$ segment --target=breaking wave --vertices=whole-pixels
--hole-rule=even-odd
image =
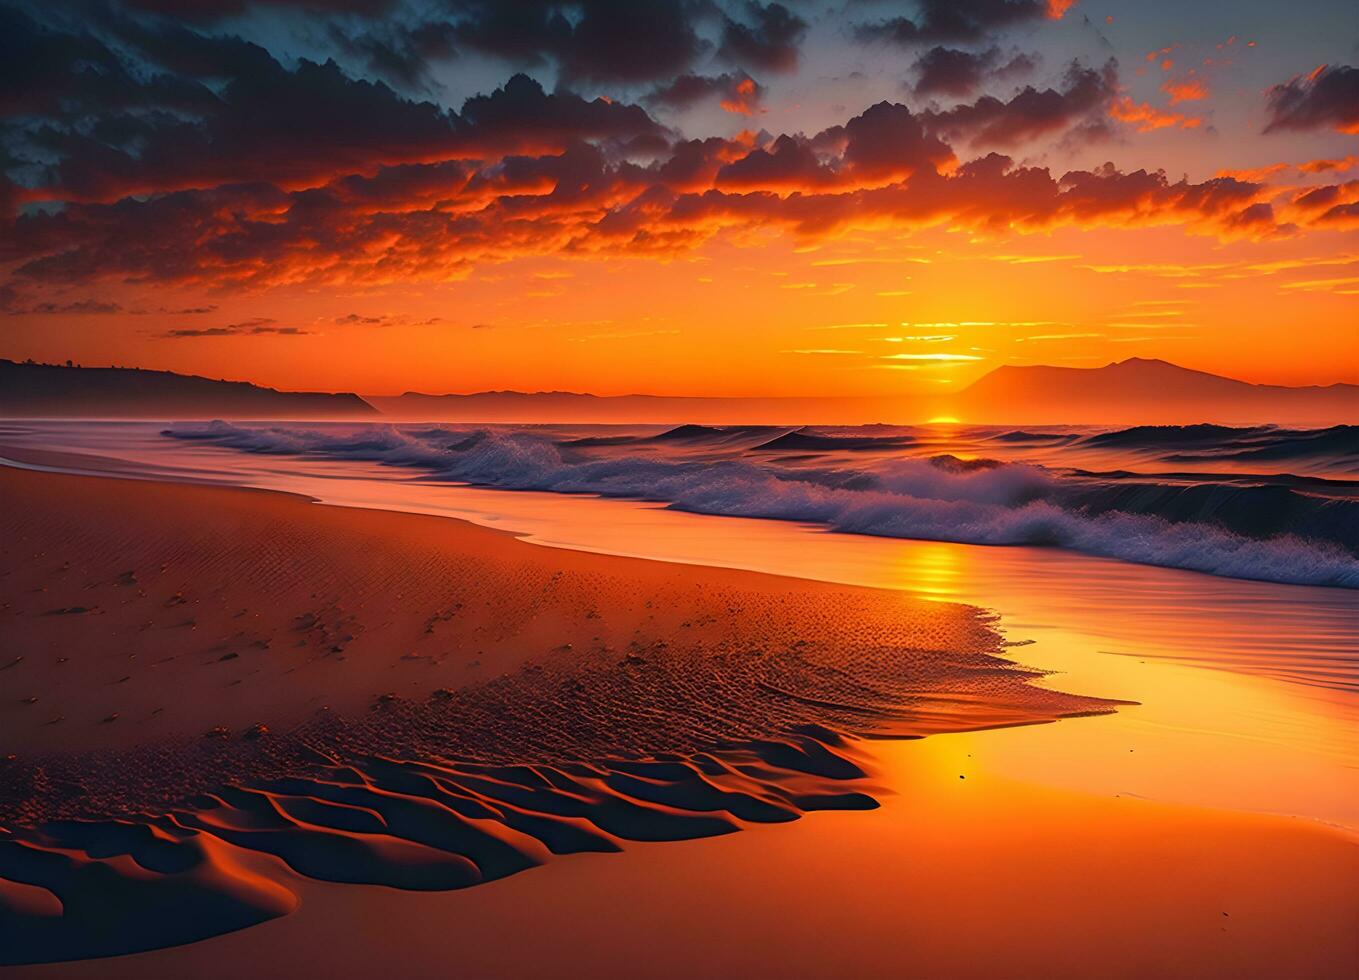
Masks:
[[[164,434],[254,453],[301,454],[419,468],[437,479],[508,489],[590,494],[661,502],[687,512],[816,523],[838,531],[870,535],[993,545],[1046,545],[1132,562],[1283,583],[1359,588],[1359,501],[1352,496],[1328,496],[1277,485],[1258,486],[1228,481],[1190,483],[1079,475],[1027,462],[893,455],[858,466],[853,445],[807,465],[804,457],[767,455],[770,444],[804,431],[757,427],[683,426],[657,436],[590,440],[564,439],[542,431],[461,427],[373,425],[322,430],[293,426],[248,426],[218,421],[206,424],[177,424]],[[1260,430],[1191,427],[1145,427],[1106,434],[1130,441],[1153,439],[1152,429],[1178,429],[1161,435],[1162,444],[1197,445],[1254,439]],[[1276,441],[1298,435],[1268,429]]]
[[[1236,428],[1209,424],[1184,426],[1142,426],[1089,436],[1086,442],[1093,446],[1174,450],[1163,458],[1172,461],[1233,461],[1280,462],[1321,458],[1359,467],[1359,425],[1340,425],[1314,430],[1292,430],[1266,426]]]

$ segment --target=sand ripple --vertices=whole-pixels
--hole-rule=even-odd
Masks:
[[[159,815],[112,820],[57,820],[0,835],[0,963],[15,964],[107,955],[176,945],[252,925],[293,911],[298,900],[289,887],[291,876],[419,890],[457,889],[493,880],[543,864],[555,855],[620,851],[623,842],[690,839],[734,832],[745,824],[790,821],[810,810],[874,808],[853,743],[825,730],[811,730],[781,739],[720,747],[709,753],[645,760],[548,766],[439,764],[370,757],[342,765],[314,766],[311,774],[224,786]]]

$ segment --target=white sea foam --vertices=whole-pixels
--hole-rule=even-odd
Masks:
[[[1088,483],[1077,497],[1071,478],[1028,463],[964,463],[950,458],[895,457],[866,464],[842,457],[796,468],[740,451],[702,457],[666,452],[646,440],[585,454],[543,432],[462,427],[373,425],[330,430],[292,426],[250,426],[221,422],[175,425],[165,434],[256,453],[312,455],[418,468],[438,479],[509,489],[592,494],[659,501],[694,513],[814,522],[839,531],[880,536],[998,545],[1048,545],[1128,561],[1273,582],[1359,588],[1359,559],[1341,543],[1316,535],[1237,533],[1213,519],[1171,521],[1157,514],[1091,507]],[[1353,523],[1352,513],[1336,519]]]

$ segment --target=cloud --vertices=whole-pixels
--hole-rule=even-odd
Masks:
[[[13,290],[0,290],[0,311],[13,315],[109,315],[123,312],[123,308],[119,303],[89,299],[61,302],[45,301],[26,306],[18,305]]]
[[[936,135],[927,131],[921,120],[902,105],[882,101],[850,120],[844,127],[845,144],[843,154],[844,163],[860,181],[877,181],[885,178],[900,179],[919,172],[934,173],[940,165],[952,162],[954,158],[953,150]]]
[[[763,189],[786,190],[804,189],[833,185],[839,182],[837,173],[821,161],[808,141],[782,134],[772,145],[771,149],[755,148],[742,157],[723,166],[717,173],[715,186],[727,189]]]
[[[1209,96],[1209,91],[1206,82],[1192,70],[1183,76],[1168,79],[1161,85],[1161,90],[1169,96],[1169,103],[1173,106],[1183,102],[1206,100]]]
[[[400,22],[364,25],[362,30],[351,32],[332,24],[328,34],[341,50],[361,60],[370,71],[392,84],[408,89],[432,92],[439,88],[433,77],[435,64],[452,59],[456,53],[454,25],[446,21],[433,21],[411,25]]]
[[[449,1],[443,45],[563,68],[554,90],[521,73],[453,108],[410,96],[374,78],[399,69],[376,67],[360,40],[389,42],[427,23],[400,3],[389,17],[334,19],[352,53],[340,60],[281,60],[253,41],[98,3],[82,21],[0,9],[17,38],[43,56],[0,59],[8,107],[0,159],[0,260],[11,287],[89,290],[94,283],[179,284],[207,291],[458,279],[478,268],[528,255],[680,255],[717,238],[781,232],[812,244],[851,229],[951,227],[986,236],[1065,228],[1172,225],[1209,235],[1267,237],[1301,226],[1344,226],[1351,196],[1286,201],[1260,179],[1172,180],[1159,171],[1101,167],[1062,173],[975,148],[1014,147],[1031,156],[1030,141],[1057,134],[1081,139],[1115,115],[1142,129],[1173,113],[1124,103],[1114,61],[1097,68],[1071,63],[1056,84],[919,112],[886,100],[823,130],[688,139],[657,121],[641,104],[578,94],[571,79],[626,78],[649,106],[683,107],[708,99],[740,114],[758,111],[762,88],[742,69],[696,75],[684,35],[668,59],[657,57],[645,72],[622,65],[565,68],[623,45],[615,29],[645,19],[639,45],[678,8],[715,38],[703,56],[777,68],[793,58],[807,28],[801,17],[776,4],[582,3]],[[918,61],[920,85],[948,95],[1032,63],[976,40],[957,48],[925,41]],[[966,3],[925,2],[911,22],[917,35],[982,34],[1051,16],[1048,3],[996,0]],[[308,332],[267,322],[175,329],[174,337]],[[79,312],[45,296],[53,311]]]
[[[243,14],[250,6],[292,8],[309,13],[343,13],[372,18],[388,11],[395,5],[395,0],[193,0],[189,3],[179,0],[121,0],[126,6],[155,13],[172,14],[189,20],[210,21]]]
[[[1031,73],[1037,66],[1037,55],[1015,53],[1002,63],[1001,50],[995,46],[977,52],[941,46],[934,46],[918,58],[913,67],[918,78],[913,89],[917,95],[947,95],[965,97],[973,94],[988,80],[1012,80]]]
[[[1161,172],[1121,171],[1112,165],[1058,175],[994,154],[957,164],[952,148],[903,105],[883,102],[813,138],[785,134],[768,143],[748,137],[680,142],[669,156],[647,166],[613,158],[594,145],[579,142],[561,153],[514,156],[479,164],[406,164],[291,192],[269,184],[228,185],[104,203],[71,203],[59,211],[20,214],[0,236],[0,261],[13,267],[15,280],[53,284],[118,279],[237,289],[304,283],[353,284],[456,279],[481,264],[525,255],[670,254],[684,252],[730,230],[771,228],[815,241],[853,227],[897,227],[908,230],[944,223],[983,232],[1029,232],[1061,227],[1176,225],[1211,235],[1264,237],[1279,232],[1272,212],[1254,207],[1267,197],[1265,185],[1224,177],[1201,182],[1171,181]]]
[[[1325,227],[1330,227],[1340,229],[1350,229],[1359,228],[1359,202],[1351,202],[1334,206],[1316,219],[1316,224]]]
[[[1117,92],[1117,62],[1111,59],[1101,68],[1097,69],[1073,62],[1063,75],[1060,89],[1026,86],[1007,101],[986,95],[969,104],[962,104],[948,110],[921,114],[926,126],[946,138],[986,146],[1012,147],[1028,140],[1066,130],[1083,121],[1100,115]]]
[[[279,327],[272,318],[255,318],[244,322],[204,328],[174,328],[156,335],[162,339],[184,339],[265,335],[298,336],[311,335],[311,331],[293,327]]]
[[[461,45],[529,67],[552,60],[566,80],[597,82],[651,82],[685,72],[703,48],[684,0],[648,0],[642,4],[628,0],[575,0],[569,3],[552,0],[449,0],[454,16],[454,39]]]
[[[789,71],[797,66],[799,45],[805,35],[808,26],[805,20],[778,2],[766,4],[750,0],[745,5],[743,19],[738,20],[725,16],[719,54],[736,65],[753,67],[765,71]]]
[[[707,99],[717,99],[723,109],[734,114],[751,115],[758,111],[765,89],[744,72],[708,76],[684,74],[654,89],[644,100],[650,104],[683,110]]]
[[[41,161],[39,186],[19,189],[8,176],[0,186],[0,214],[22,199],[111,200],[124,196],[259,181],[287,189],[321,183],[341,174],[372,173],[383,165],[559,150],[580,139],[609,140],[654,152],[670,141],[667,132],[640,107],[604,99],[587,100],[565,88],[549,93],[527,76],[515,75],[499,89],[467,99],[459,111],[404,97],[385,84],[351,76],[337,62],[300,59],[287,68],[258,45],[230,36],[207,36],[173,21],[142,22],[115,16],[94,23],[109,42],[90,33],[42,26],[23,13],[0,7],[0,37],[15,56],[0,59],[0,115],[8,116],[1,159]],[[141,61],[133,66],[122,52],[131,49]]]
[[[1331,129],[1344,133],[1359,134],[1359,68],[1342,65],[1322,65],[1307,74],[1296,76],[1267,90],[1266,103],[1269,120],[1263,132],[1296,131]]]
[[[1165,128],[1191,129],[1200,127],[1203,123],[1202,118],[1156,108],[1147,103],[1137,103],[1129,96],[1121,96],[1111,103],[1108,110],[1110,117],[1133,126],[1139,132],[1147,132]]]
[[[998,30],[1042,19],[1060,19],[1075,0],[920,0],[915,18],[900,16],[854,25],[854,34],[861,41],[911,46],[919,43],[977,41],[986,38]]]
[[[1342,172],[1359,167],[1359,156],[1351,155],[1343,158],[1333,159],[1319,159],[1298,164],[1297,168],[1301,173],[1313,174],[1331,172]]]

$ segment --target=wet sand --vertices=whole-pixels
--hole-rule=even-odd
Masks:
[[[971,768],[955,736],[866,744],[840,733],[916,735],[1039,721],[1113,706],[1046,690],[1002,659],[1001,640],[977,611],[874,590],[537,548],[457,521],[315,506],[289,495],[0,471],[5,499],[3,625],[17,641],[0,680],[34,690],[0,707],[8,776],[42,762],[41,806],[8,808],[0,853],[59,857],[63,867],[1,871],[31,883],[2,893],[33,949],[152,948],[155,934],[126,943],[146,915],[128,915],[93,939],[77,920],[114,893],[87,885],[116,880],[130,904],[193,902],[218,928],[177,929],[177,943],[258,922],[238,934],[124,959],[32,968],[37,975],[365,975],[398,961],[407,975],[446,974],[452,943],[460,969],[476,975],[642,974],[771,973],[937,976],[1341,975],[1359,916],[1353,839],[1307,824],[1032,788]],[[636,840],[711,837],[824,809],[860,809],[723,839],[639,845]],[[1044,726],[1056,752],[1098,718]]]

